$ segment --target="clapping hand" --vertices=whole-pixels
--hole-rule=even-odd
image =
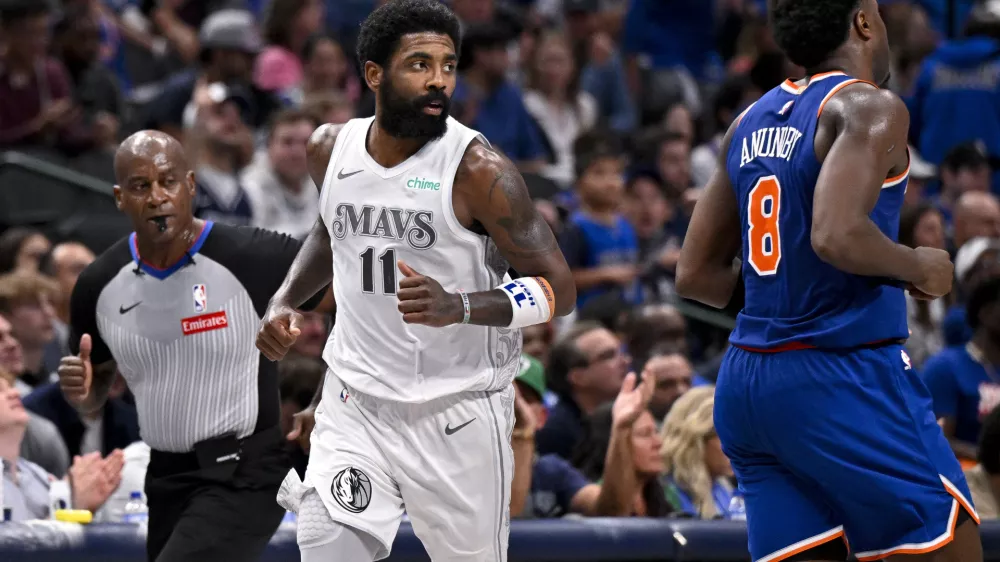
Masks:
[[[72,499],[74,508],[88,510],[94,513],[103,505],[120,484],[124,462],[124,455],[123,451],[116,449],[105,458],[101,458],[100,453],[96,452],[74,457],[73,463],[69,470],[68,477],[72,492]]]

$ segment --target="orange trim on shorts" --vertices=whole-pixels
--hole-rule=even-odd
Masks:
[[[953,541],[959,517],[959,509],[964,509],[970,516],[973,521],[978,525],[980,524],[980,518],[976,512],[956,490],[952,489],[948,482],[942,479],[945,486],[945,490],[952,496],[955,503],[953,511],[948,524],[948,534],[945,539],[936,544],[921,548],[913,548],[901,547],[889,550],[875,555],[863,557],[858,556],[859,562],[869,562],[883,559],[900,554],[923,554],[939,550]]]
[[[764,557],[767,562],[780,562],[788,559],[796,555],[817,547],[821,546],[839,538],[842,539],[849,550],[849,545],[844,531],[842,530],[829,536],[824,536],[812,541],[806,543],[791,551],[784,553],[780,556],[775,558]]]
[[[554,316],[555,310],[555,302],[554,293],[550,284],[544,277],[538,276],[533,278],[538,282],[547,301],[549,306],[549,315],[546,321],[547,322],[551,321]]]
[[[819,107],[817,113],[817,118],[820,116],[826,104],[833,96],[837,92],[850,85],[858,83],[863,83],[868,84],[878,89],[878,86],[871,82],[858,79],[850,79],[836,85],[826,94]]]

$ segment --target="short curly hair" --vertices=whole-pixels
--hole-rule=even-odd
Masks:
[[[823,62],[847,40],[851,18],[860,5],[860,0],[772,0],[771,21],[776,42],[792,62],[808,70],[817,66]]]
[[[461,27],[458,19],[452,11],[438,0],[391,0],[372,12],[361,25],[357,46],[357,55],[362,67],[368,60],[384,67],[396,51],[402,36],[413,33],[430,32],[448,35],[454,43],[457,56],[461,43]]]

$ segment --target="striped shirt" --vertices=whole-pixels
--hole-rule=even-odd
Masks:
[[[279,397],[276,364],[263,358],[255,346],[255,336],[269,299],[278,288],[301,244],[294,238],[255,228],[208,223],[185,257],[168,269],[157,269],[140,259],[134,234],[116,243],[84,271],[75,287],[71,301],[72,353],[77,353],[81,334],[90,334],[93,341],[91,360],[95,366],[113,359],[135,396],[142,440],[158,451],[189,453],[196,442],[233,433],[239,438],[279,425]]]

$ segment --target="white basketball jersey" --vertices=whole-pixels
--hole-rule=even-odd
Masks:
[[[501,390],[510,384],[518,371],[521,349],[521,330],[458,324],[442,328],[404,324],[396,295],[401,274],[396,263],[401,260],[421,274],[437,279],[446,291],[489,291],[507,279],[508,264],[489,237],[473,233],[461,225],[454,213],[452,194],[454,176],[469,144],[475,139],[486,140],[477,132],[449,117],[446,133],[397,166],[388,169],[379,165],[366,150],[366,138],[374,118],[350,120],[339,133],[320,197],[321,216],[330,234],[333,258],[333,288],[337,306],[335,326],[324,351],[324,358],[335,374],[349,386],[370,395],[402,402],[423,402],[459,392]]]

